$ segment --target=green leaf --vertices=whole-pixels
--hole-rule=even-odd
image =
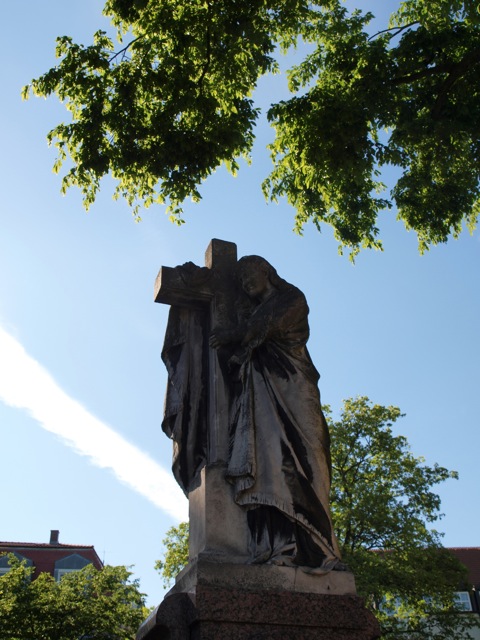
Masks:
[[[274,170],[263,180],[263,192],[270,200],[286,199],[294,208],[295,230],[300,233],[305,224],[332,225],[341,252],[346,248],[352,260],[362,248],[382,249],[377,220],[380,213],[393,207],[406,228],[417,233],[420,252],[476,227],[479,212],[480,116],[480,14],[477,3],[457,0],[404,0],[381,31],[372,31],[373,14],[360,8],[349,12],[340,0],[317,2],[273,0],[252,3],[248,0],[197,0],[183,4],[172,0],[107,0],[104,9],[121,43],[118,49],[105,31],[97,31],[90,46],[77,45],[68,35],[56,39],[57,65],[22,89],[22,97],[56,95],[70,112],[71,122],[53,129],[48,136],[63,150],[54,164],[57,172],[68,158],[74,169],[65,176],[61,188],[80,187],[87,209],[95,200],[103,177],[110,173],[117,182],[116,195],[125,198],[137,216],[139,208],[161,203],[174,223],[182,219],[182,202],[201,199],[200,186],[221,164],[235,174],[239,157],[249,159],[259,112],[253,98],[259,77],[278,72],[280,56],[298,46],[307,51],[304,59],[287,72],[290,93],[267,111],[276,136],[270,147]],[[401,175],[387,194],[381,178],[383,168],[397,166]]]

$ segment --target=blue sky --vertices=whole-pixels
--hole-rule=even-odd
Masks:
[[[220,170],[202,187],[203,202],[186,206],[186,226],[173,227],[160,207],[146,211],[137,225],[125,204],[111,200],[112,184],[107,180],[96,203],[86,215],[77,191],[60,196],[60,178],[51,172],[56,152],[46,146],[46,132],[68,116],[56,99],[20,101],[21,86],[54,65],[54,38],[66,34],[85,44],[101,25],[100,2],[63,0],[16,0],[3,8],[2,117],[0,263],[0,431],[2,447],[0,540],[47,542],[50,529],[58,529],[63,543],[92,544],[107,563],[132,565],[151,604],[159,603],[163,594],[162,581],[153,569],[166,530],[186,515],[186,501],[170,476],[171,442],[160,432],[166,376],[160,357],[168,308],[153,303],[153,284],[160,265],[178,265],[190,259],[200,265],[211,237],[237,242],[239,255],[261,254],[275,266],[282,277],[302,288],[309,300],[311,333],[309,348],[320,374],[321,398],[337,411],[343,398],[367,394],[376,403],[397,405],[407,414],[394,429],[408,438],[414,454],[460,472],[460,479],[439,487],[445,517],[439,526],[447,546],[479,546],[480,515],[476,506],[479,439],[478,410],[479,390],[480,235],[478,231],[418,256],[415,234],[407,233],[391,211],[382,215],[380,226],[386,251],[362,253],[354,266],[337,254],[336,242],[326,226],[321,234],[308,225],[302,238],[293,233],[293,211],[286,203],[266,205],[260,190],[260,180],[269,173],[269,157],[264,148],[271,134],[265,123],[259,128],[252,166],[243,165],[237,179]],[[284,78],[262,80],[257,96],[265,107],[283,91]]]

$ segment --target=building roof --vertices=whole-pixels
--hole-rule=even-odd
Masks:
[[[480,547],[449,547],[448,550],[467,568],[469,575],[468,579],[472,586],[475,586],[476,590],[480,589]]]
[[[54,575],[55,563],[64,558],[77,554],[89,561],[96,569],[101,569],[103,564],[95,550],[93,545],[81,545],[63,544],[59,542],[59,532],[52,529],[49,543],[14,542],[0,541],[0,554],[11,552],[15,552],[24,557],[31,560],[35,568],[33,575],[34,580],[41,572],[46,572]]]
[[[22,548],[29,549],[94,549],[94,545],[78,545],[58,543],[57,544],[43,543],[15,542],[4,541],[0,541],[0,549],[13,547],[16,549]]]

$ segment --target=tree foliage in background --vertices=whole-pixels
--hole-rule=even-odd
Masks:
[[[373,405],[366,396],[345,400],[338,420],[332,420],[329,407],[324,408],[329,420],[331,437],[332,471],[331,507],[335,528],[343,558],[354,573],[359,594],[364,596],[380,622],[384,639],[460,640],[470,638],[466,634],[473,623],[471,617],[460,614],[455,605],[455,592],[464,585],[467,589],[465,568],[441,544],[441,535],[431,526],[441,518],[439,496],[431,489],[450,478],[457,478],[457,473],[435,464],[429,467],[423,458],[415,458],[410,451],[407,438],[393,435],[392,426],[402,415],[398,407]],[[188,523],[170,529],[164,541],[166,549],[164,560],[156,563],[167,584],[188,561]]]
[[[92,640],[134,640],[138,629],[147,612],[144,606],[144,598],[138,589],[138,581],[129,582],[131,574],[124,566],[106,566],[100,571],[89,565],[82,569],[65,575],[57,583],[49,573],[42,573],[35,581],[30,580],[34,568],[28,567],[10,553],[10,570],[0,578],[0,640],[78,640],[83,637]]]
[[[157,560],[154,567],[160,573],[163,578],[164,586],[168,587],[182,569],[187,565],[189,557],[189,522],[182,522],[177,526],[172,526],[166,533],[166,535],[162,542],[165,548],[163,559]]]
[[[71,165],[63,179],[63,190],[75,184],[82,190],[86,208],[94,201],[102,177],[109,173],[117,180],[116,197],[125,197],[138,215],[139,207],[164,202],[173,220],[181,222],[181,204],[188,198],[200,200],[199,185],[222,163],[234,174],[240,158],[249,158],[259,111],[252,96],[260,76],[278,71],[280,56],[299,44],[306,53],[304,60],[288,71],[290,93],[266,113],[277,135],[270,147],[275,168],[262,184],[267,199],[286,198],[295,209],[295,225],[298,232],[309,219],[319,228],[324,223],[332,225],[340,247],[347,247],[353,257],[361,247],[381,247],[377,225],[378,213],[395,205],[406,227],[417,232],[420,251],[459,234],[464,223],[473,231],[479,212],[480,111],[480,15],[477,2],[452,0],[404,0],[381,32],[371,33],[372,14],[359,9],[349,13],[340,0],[309,2],[302,0],[161,0],[107,0],[103,13],[110,18],[120,43],[117,48],[104,30],[95,33],[92,46],[79,45],[66,35],[57,39],[58,65],[24,88],[24,96],[56,94],[71,112],[71,121],[56,126],[47,137],[58,149],[56,172],[69,157]],[[388,164],[398,168],[399,178],[390,193],[385,193],[379,171]]]
[[[338,420],[329,419],[332,453],[332,473],[331,510],[337,536],[344,560],[354,572],[359,593],[367,598],[380,621],[385,638],[419,638],[443,640],[469,638],[465,633],[470,626],[470,619],[458,613],[455,606],[455,593],[466,581],[465,570],[452,554],[441,547],[441,535],[432,527],[442,516],[440,498],[432,488],[450,478],[457,478],[458,474],[436,464],[429,466],[422,457],[413,457],[405,436],[393,434],[392,426],[402,415],[398,407],[372,404],[366,396],[345,400]]]

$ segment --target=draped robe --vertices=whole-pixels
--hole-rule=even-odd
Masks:
[[[338,563],[339,553],[332,527],[329,509],[329,496],[331,469],[329,432],[321,407],[318,386],[319,375],[305,346],[309,336],[308,307],[303,293],[292,285],[288,285],[254,308],[243,330],[250,338],[239,358],[241,386],[232,404],[231,431],[231,450],[226,477],[233,486],[235,502],[247,510],[271,506],[296,525],[296,530],[307,534],[323,557],[319,570],[330,570]]]
[[[173,440],[173,457],[172,470],[175,478],[187,497],[199,472],[206,462],[207,454],[207,418],[208,372],[205,337],[207,322],[205,310],[171,306],[162,354],[168,374],[168,378],[162,427],[167,436]]]
[[[315,562],[307,562],[308,570],[323,572],[339,566],[339,551],[332,527],[329,509],[329,496],[331,469],[329,433],[321,408],[318,386],[319,375],[313,364],[306,346],[309,335],[308,307],[303,293],[292,285],[286,284],[265,301],[250,309],[247,319],[240,322],[241,327],[235,351],[236,368],[224,369],[230,391],[230,448],[225,478],[233,487],[233,498],[248,514],[267,508],[274,514],[278,513],[294,527],[283,538],[298,548],[300,539],[308,538],[320,552]],[[207,416],[208,378],[207,316],[203,310],[172,306],[170,313],[162,356],[169,374],[163,425],[164,432],[174,441],[173,470],[175,477],[187,496],[198,481],[198,473],[207,462],[208,420]],[[270,512],[266,517],[278,531],[286,527]],[[241,334],[249,334],[249,340],[240,347]]]

